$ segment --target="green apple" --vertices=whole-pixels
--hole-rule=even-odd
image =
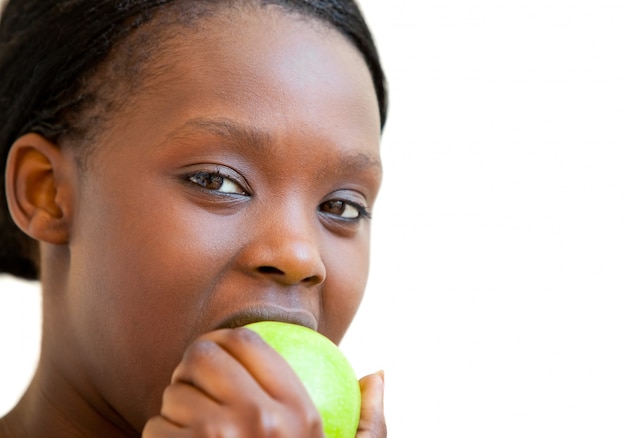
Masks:
[[[271,321],[261,321],[244,326],[256,332],[288,362],[303,383],[321,416],[326,438],[355,438],[360,417],[361,399],[360,386],[354,371],[347,359],[337,346],[326,337],[309,328],[293,324]]]

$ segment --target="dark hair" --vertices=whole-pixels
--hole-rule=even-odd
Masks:
[[[231,6],[237,3],[274,4],[293,12],[312,17],[331,26],[348,38],[363,55],[372,77],[378,100],[382,132],[387,116],[387,93],[385,77],[373,38],[358,6],[353,0],[62,0],[9,0],[0,19],[0,169],[5,170],[9,148],[18,137],[29,132],[36,132],[55,142],[65,136],[77,138],[87,135],[86,128],[80,124],[94,125],[93,111],[104,93],[94,91],[93,80],[114,47],[142,25],[150,21],[159,10],[175,6],[184,13],[197,7],[212,11],[218,6]],[[39,274],[39,256],[36,242],[18,229],[9,214],[5,192],[5,184],[3,176],[0,180],[0,271],[28,279],[37,279]],[[131,54],[123,68],[136,69],[141,61]],[[81,119],[81,113],[90,110],[90,120]],[[142,54],[149,53],[143,46],[139,48]],[[144,45],[147,41],[133,41]]]

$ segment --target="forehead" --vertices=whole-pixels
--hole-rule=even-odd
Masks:
[[[273,143],[286,137],[307,139],[316,138],[319,143],[331,143],[346,148],[347,154],[358,155],[363,153],[377,161],[380,130],[378,103],[370,73],[360,52],[338,31],[314,19],[273,6],[239,9],[227,8],[214,15],[196,19],[193,26],[174,26],[174,31],[157,28],[165,21],[157,20],[147,24],[144,33],[153,31],[163,39],[140,73],[142,78],[126,100],[124,107],[117,115],[117,122],[143,124],[142,137],[166,133],[166,138],[196,126],[190,120],[217,119],[234,120],[238,126],[248,126],[257,133],[271,135]],[[155,138],[153,144],[159,144],[164,138]]]

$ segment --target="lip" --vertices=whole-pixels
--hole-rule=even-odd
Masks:
[[[289,309],[278,306],[259,306],[257,307],[249,307],[233,314],[223,320],[218,326],[220,328],[235,328],[256,322],[263,321],[274,321],[291,323],[307,327],[317,331],[318,324],[317,320],[311,312],[303,309]]]

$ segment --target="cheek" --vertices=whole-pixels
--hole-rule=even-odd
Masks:
[[[320,331],[337,343],[341,341],[357,311],[362,300],[367,282],[369,267],[369,248],[370,244],[369,231],[354,239],[334,241],[325,259],[327,275],[322,298],[324,318]],[[346,254],[350,254],[349,258]]]
[[[202,211],[183,201],[162,191],[152,192],[147,188],[116,199],[109,199],[108,208],[102,208],[92,227],[99,230],[98,243],[88,247],[89,254],[84,258],[90,261],[83,271],[89,273],[90,290],[98,292],[89,295],[103,309],[113,309],[120,326],[131,324],[136,327],[144,326],[151,327],[151,334],[160,327],[177,328],[179,337],[192,330],[191,323],[202,307],[198,305],[205,292],[211,288],[211,280],[217,278],[226,265],[236,243],[236,238],[233,234],[232,218],[218,217],[210,221]]]
[[[203,212],[176,196],[168,196],[168,192],[148,186],[135,185],[132,191],[105,190],[92,194],[99,201],[91,205],[86,201],[73,245],[72,294],[70,314],[79,345],[106,393],[115,381],[128,382],[127,394],[110,394],[111,398],[132,405],[138,396],[158,401],[163,384],[167,383],[186,346],[197,334],[197,325],[206,311],[204,301],[230,260],[229,256],[238,243],[232,218],[218,216],[209,224]],[[101,363],[110,363],[103,374]],[[117,358],[112,364],[110,357]]]

